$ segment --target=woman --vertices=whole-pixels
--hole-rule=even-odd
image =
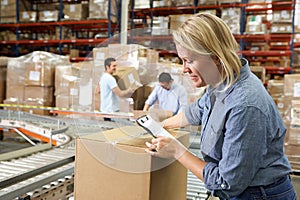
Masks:
[[[153,139],[150,143],[146,143],[147,147],[146,152],[154,156],[169,158],[173,157],[205,183],[206,188],[214,195],[222,199],[242,200],[253,199],[291,200],[296,198],[295,192],[289,178],[290,166],[283,147],[286,129],[284,124],[273,100],[269,95],[260,80],[250,71],[247,60],[239,58],[237,52],[239,47],[227,25],[219,18],[213,15],[201,13],[193,16],[184,23],[173,34],[178,56],[183,60],[183,71],[188,74],[193,83],[197,87],[207,86],[207,91],[198,101],[191,105],[183,112],[164,121],[164,128],[172,128],[188,125],[201,125],[201,152],[203,156],[203,160],[194,155],[172,137],[160,137]]]

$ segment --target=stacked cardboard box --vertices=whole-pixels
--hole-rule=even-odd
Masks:
[[[169,15],[170,21],[170,28],[171,30],[175,30],[185,21],[190,17],[193,15],[191,14],[186,14],[182,15]]]
[[[1,23],[16,23],[16,0],[4,0],[0,2],[0,7]]]
[[[222,14],[221,17],[227,24],[232,31],[233,34],[240,34],[240,17],[235,17],[237,16],[241,16],[241,9],[239,8],[225,8],[222,10]],[[227,4],[227,0],[223,1],[221,1],[221,3],[224,2],[224,3],[226,2]]]
[[[22,11],[21,13],[20,11],[20,17],[19,15],[20,19],[19,17],[20,22],[36,22],[37,20],[37,12],[35,11]]]
[[[300,145],[300,125],[299,120],[300,122],[299,112],[300,102],[299,104],[300,98],[300,75],[298,74],[286,74],[284,77],[284,107],[287,108],[286,111],[284,118],[285,118],[287,123],[288,129],[288,144],[293,145]]]
[[[141,127],[133,126],[126,126],[99,133],[92,134],[79,137],[76,140],[76,153],[74,189],[75,199],[114,199],[131,200],[135,199],[152,200],[165,199],[182,200],[186,199],[187,171],[181,164],[174,160],[170,159],[162,159],[153,157],[145,153],[145,142],[151,140],[151,136],[144,131]],[[178,131],[170,131],[185,146],[189,146],[189,133]]]
[[[108,9],[109,1],[103,0],[92,0],[90,1],[89,2],[89,19],[108,19]],[[110,17],[112,22],[117,22],[118,16],[118,2],[117,0],[113,0],[109,2],[111,6],[110,9]]]
[[[36,109],[36,107],[43,106],[54,106],[54,100],[53,96],[54,92],[54,73],[56,65],[64,63],[68,63],[68,57],[62,56],[57,55],[46,52],[39,51],[35,51],[27,55],[15,58],[11,58],[8,63],[7,76],[7,85],[6,98],[5,103],[12,104],[25,105],[29,105],[30,107],[20,109],[27,112],[31,112],[35,114],[44,114],[48,115],[50,111],[46,110]]]
[[[42,10],[44,11],[40,11],[38,14],[39,21],[43,22],[58,21],[59,17],[59,10]]]
[[[0,22],[3,23],[16,23],[17,18],[17,0],[1,0],[0,3]],[[19,5],[18,9],[21,14],[23,11],[27,11],[26,9],[30,7],[30,1],[26,1],[28,0],[24,1],[21,1],[23,2],[18,4]]]
[[[292,33],[292,25],[293,11],[287,10],[280,10],[278,11],[274,10],[272,16],[271,26],[270,31],[272,33]]]
[[[218,0],[198,0],[198,6],[205,5],[217,5],[218,4]]]
[[[134,2],[134,8],[137,9],[150,8],[150,1],[140,0],[134,0],[136,1],[130,1],[131,4]],[[129,6],[131,7],[131,5]]]
[[[235,3],[240,3],[243,1],[241,0],[219,0],[219,3],[222,4]]]
[[[80,3],[82,4],[65,4],[64,7],[63,11],[64,15],[63,19],[66,20],[84,20],[88,18],[89,12],[88,8],[89,10],[88,4],[84,3]]]
[[[267,33],[267,29],[266,24],[263,23],[264,16],[258,15],[249,15],[251,16],[247,16],[246,30],[245,33],[250,34],[265,34]]]

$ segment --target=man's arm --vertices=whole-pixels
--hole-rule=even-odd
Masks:
[[[148,111],[150,107],[150,105],[145,103],[143,110],[144,111]]]
[[[121,90],[118,86],[112,89],[112,90],[117,96],[122,97],[129,97],[133,94],[134,90],[133,88],[129,87],[129,88],[125,90]]]
[[[100,81],[97,85],[96,92],[97,93],[99,94],[100,92]]]

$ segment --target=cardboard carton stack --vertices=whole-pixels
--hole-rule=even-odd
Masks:
[[[289,10],[278,10],[280,11],[274,10],[272,16],[273,14],[270,31],[272,33],[292,33],[292,21],[293,11]]]
[[[191,14],[186,14],[182,15],[169,15],[170,21],[169,19],[170,23],[170,28],[171,30],[175,30],[185,21],[190,17],[193,15]]]
[[[140,0],[135,0],[134,3],[134,8],[137,9],[150,8],[150,1]],[[130,3],[133,3],[133,1],[130,1]]]
[[[262,15],[249,15],[248,17],[247,15],[246,29],[245,33],[250,34],[266,34],[267,32],[267,27],[265,23],[262,22],[265,22],[266,16]]]
[[[36,11],[21,11],[19,17],[20,22],[36,22],[37,20],[38,15]]]
[[[286,147],[285,148],[293,169],[300,169],[299,165],[297,165],[297,156],[299,155],[300,143],[300,87],[300,75],[298,74],[286,74],[284,77],[284,107],[287,108],[284,117],[287,129]]]
[[[232,31],[233,34],[240,34],[240,18],[235,16],[241,16],[241,9],[239,8],[224,8],[222,11],[222,13],[221,18],[225,21]],[[220,3],[228,3],[228,1],[226,0],[224,1],[220,1]],[[236,2],[238,1],[233,1]],[[232,1],[231,2],[232,4]]]
[[[218,0],[198,0],[198,6],[205,5],[217,5],[218,4]]]
[[[16,20],[17,4],[17,0],[1,0],[0,3],[0,22],[3,23],[14,23],[18,22]],[[26,11],[26,7],[27,9],[30,5],[30,2],[28,1],[23,1],[22,4],[19,4],[19,8],[18,8],[20,12]]]
[[[95,67],[94,62],[90,61],[86,61],[82,62],[74,63],[66,65],[61,65],[56,67],[55,78],[55,100],[56,98],[55,106],[62,109],[73,109],[83,111],[90,111],[99,110],[99,94],[95,93],[100,74],[101,74],[104,68]]]
[[[55,68],[55,93],[54,91],[55,99],[55,106],[59,108],[72,108],[73,103],[78,96],[79,91],[78,90],[78,86],[79,78],[76,74],[76,72],[72,66],[71,64],[67,65],[60,65]]]
[[[108,9],[109,1],[103,0],[92,0],[90,1],[89,2],[89,19],[108,19]],[[110,12],[110,16],[111,20],[113,23],[117,22],[118,14],[118,2],[117,0],[113,0],[111,1],[110,2],[111,7]]]
[[[294,19],[294,30],[295,28],[294,32],[298,32],[299,34],[300,30],[300,2],[298,1],[296,1],[295,4],[295,9],[294,13],[295,11],[294,16],[295,14]]]
[[[145,153],[145,142],[149,141],[153,138],[140,127],[134,126],[126,126],[102,132],[78,137],[76,140],[76,152],[74,188],[75,199],[100,199],[145,200],[170,199],[177,200],[182,200],[186,199],[187,171],[181,164],[176,161],[169,159],[162,159],[153,157]],[[189,146],[189,133],[178,131],[171,131],[172,134],[182,142],[185,146]]]
[[[56,65],[69,62],[68,57],[62,56],[57,55],[46,52],[39,51],[35,51],[27,55],[15,58],[11,58],[8,63],[7,76],[7,83],[6,98],[5,103],[11,104],[22,105],[28,105],[28,108],[22,108],[21,110],[28,112],[31,112],[35,114],[49,114],[49,110],[36,109],[37,106],[54,106],[54,100],[53,96],[54,92],[54,74]]]
[[[64,7],[63,11],[64,15],[64,20],[84,20],[88,18],[89,12],[89,8],[87,3],[80,3],[78,4],[65,4]]]
[[[284,116],[284,114],[286,111],[287,107],[284,106],[284,80],[277,80],[273,79],[268,81],[267,89],[269,93],[274,100],[280,113],[281,113],[281,116]]]

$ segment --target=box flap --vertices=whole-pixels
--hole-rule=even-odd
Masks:
[[[153,137],[145,130],[141,127],[137,125],[133,125],[135,126],[125,126],[97,133],[87,135],[79,137],[82,139],[86,139],[95,141],[108,142],[114,144],[120,144],[138,147],[145,148],[145,143],[146,141],[150,141]],[[173,136],[178,138],[187,133],[183,131],[168,130]]]

